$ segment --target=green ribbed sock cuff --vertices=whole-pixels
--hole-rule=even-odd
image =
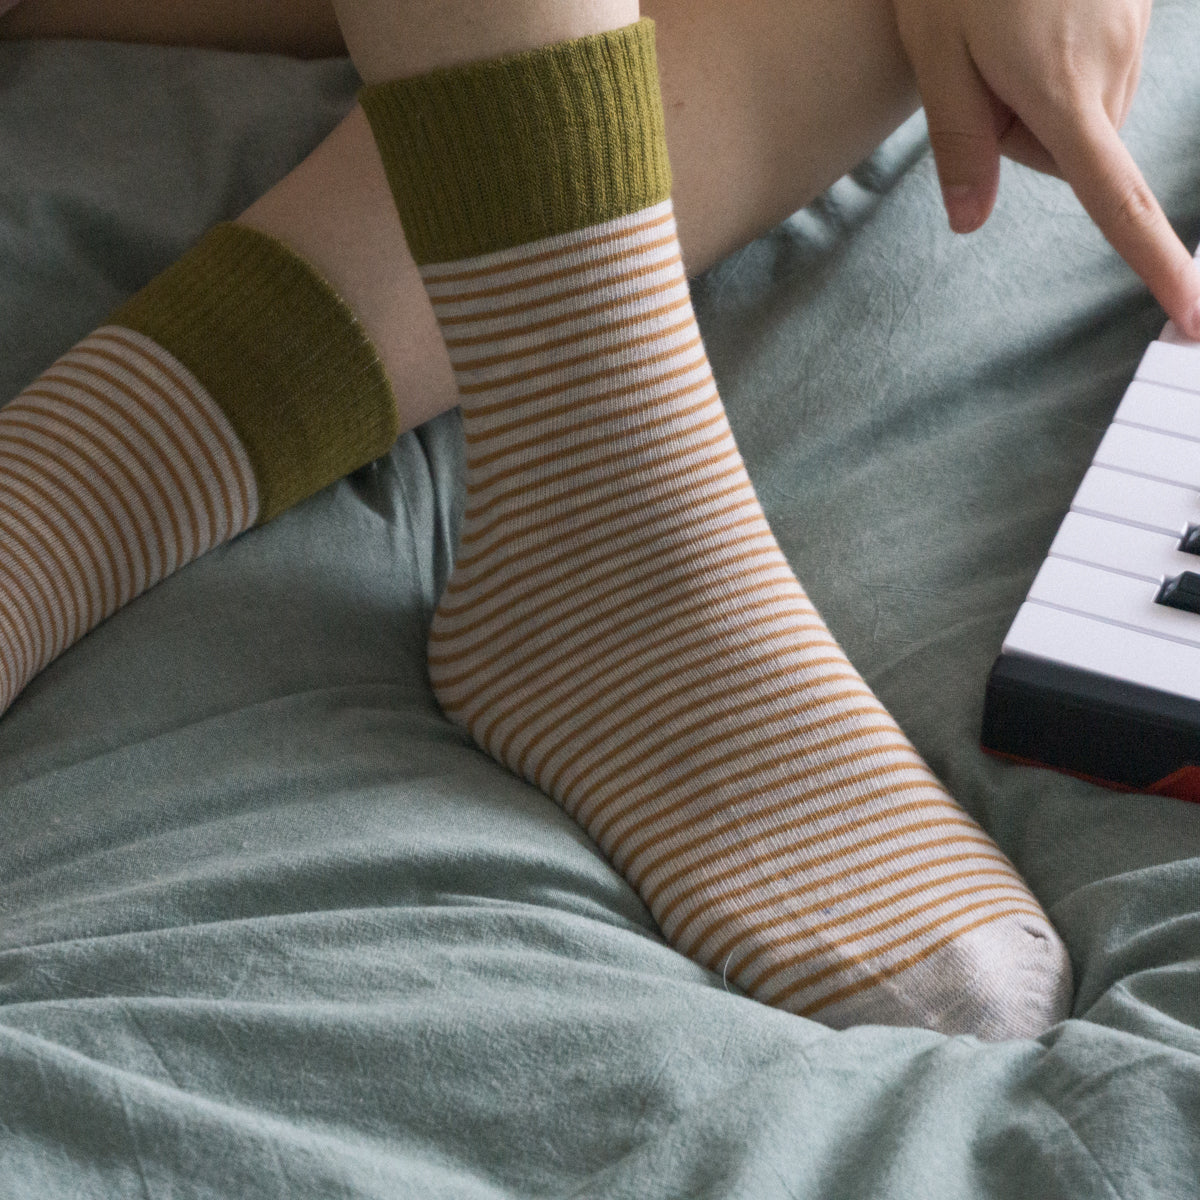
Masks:
[[[495,60],[363,88],[359,99],[371,124],[411,249],[418,264],[455,260],[573,231],[649,207],[670,197],[670,179],[652,21],[642,20],[627,27]]]
[[[118,309],[109,320],[152,338],[191,371],[225,413],[247,452],[259,486],[259,525],[389,449],[398,435],[398,420],[390,386],[374,348],[355,316],[327,282],[306,262],[279,241],[249,227],[230,223],[216,226],[195,247]]]

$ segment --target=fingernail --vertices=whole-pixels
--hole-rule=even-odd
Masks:
[[[971,185],[960,184],[943,187],[943,198],[951,229],[954,233],[968,233],[974,231],[982,222],[984,216],[982,199],[977,189]]]
[[[1193,340],[1200,340],[1200,301],[1198,301],[1188,314],[1184,330],[1187,336]]]

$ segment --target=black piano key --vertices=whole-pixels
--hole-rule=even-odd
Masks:
[[[1166,580],[1156,598],[1156,603],[1200,614],[1200,573],[1185,572],[1175,578]]]
[[[1183,552],[1200,555],[1200,525],[1191,525],[1184,535],[1180,543],[1179,548]]]

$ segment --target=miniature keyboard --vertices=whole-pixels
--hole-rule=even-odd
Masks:
[[[1103,784],[1200,801],[1200,343],[1187,343],[1169,323],[1162,336],[1148,347],[1003,644],[988,681],[981,742],[988,751],[1034,764],[1065,770]]]

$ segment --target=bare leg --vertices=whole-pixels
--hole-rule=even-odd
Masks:
[[[886,0],[769,0],[753,5],[732,5],[723,0],[646,0],[641,11],[655,20],[674,185],[673,197],[688,269],[699,273],[810,201],[875,147],[918,106],[914,83]],[[341,124],[314,154],[247,211],[243,220],[289,243],[332,280],[374,338],[393,383],[404,429],[410,428],[458,402],[446,355],[404,239],[373,143],[357,113]],[[127,0],[26,0],[0,21],[0,36],[81,36],[245,46],[291,53],[307,47],[335,53],[341,47],[326,0],[280,0],[248,6],[234,0],[195,7],[187,0],[148,5]],[[244,18],[255,12],[252,37]]]
[[[689,272],[698,274],[804,206],[867,156],[920,105],[913,78],[895,30],[890,0],[772,0],[768,3],[737,4],[722,0],[642,0],[642,13],[656,20],[658,56],[673,177],[673,198]]]
[[[408,430],[455,406],[457,392],[446,351],[406,242],[369,127],[357,106],[314,152],[245,212],[239,220],[288,244],[317,268],[351,306],[371,338],[390,379],[399,412],[401,430]]]

